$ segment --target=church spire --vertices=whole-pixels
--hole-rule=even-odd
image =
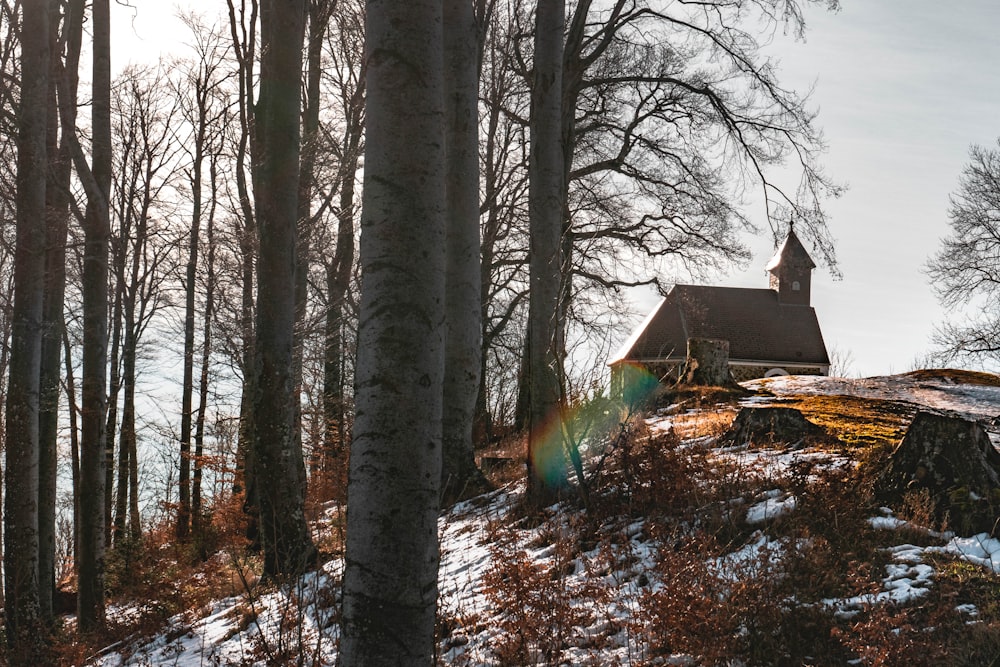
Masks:
[[[794,231],[792,221],[786,239],[766,267],[770,274],[769,287],[777,292],[779,301],[786,304],[803,305],[810,305],[811,272],[816,266]]]

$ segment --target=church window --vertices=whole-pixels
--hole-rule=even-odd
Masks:
[[[800,291],[801,287],[799,281],[793,281],[792,284],[792,291]]]

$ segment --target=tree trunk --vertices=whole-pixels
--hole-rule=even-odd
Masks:
[[[444,406],[442,429],[443,461],[442,484],[445,498],[459,498],[468,491],[482,489],[484,480],[475,463],[472,435],[480,373],[481,341],[478,113],[478,45],[474,5],[466,0],[446,0],[444,4],[446,125],[448,137],[447,150],[447,204],[448,208],[446,298],[446,324]]]
[[[309,278],[314,230],[317,223],[312,214],[312,200],[314,188],[316,160],[319,148],[319,116],[321,96],[322,53],[329,14],[333,7],[331,0],[311,0],[308,4],[308,37],[306,51],[306,76],[305,105],[302,111],[303,120],[300,163],[297,188],[298,226],[296,255],[295,308],[295,338],[293,346],[293,385],[296,397],[301,396],[302,388]],[[301,400],[296,400],[293,405],[296,411],[295,422],[297,447],[302,449],[302,429]]]
[[[93,58],[92,181],[86,184],[88,201],[85,217],[83,276],[83,366],[82,389],[80,506],[78,569],[78,621],[81,632],[92,632],[104,625],[105,496],[106,436],[105,428],[108,326],[109,203],[112,159],[110,116],[110,17],[109,0],[93,0]]]
[[[561,385],[560,294],[562,264],[561,247],[565,200],[564,156],[562,142],[562,70],[565,3],[561,0],[537,5],[534,58],[534,76],[531,95],[529,188],[530,274],[528,365],[530,396],[529,420],[528,494],[536,502],[547,502],[567,485],[566,461],[560,428],[563,406]]]
[[[259,225],[258,277],[254,404],[253,465],[259,481],[257,496],[265,575],[299,574],[314,561],[316,555],[304,514],[304,464],[297,436],[293,364],[295,304],[288,296],[294,293],[296,269],[296,241],[300,90],[305,14],[305,0],[281,3],[269,0],[261,5],[262,45],[260,95],[255,112],[258,142],[255,146],[256,217]]]
[[[350,458],[341,658],[344,666],[433,665],[438,560],[437,524],[441,473],[441,426],[443,393],[446,206],[442,8],[440,0],[414,0],[403,3],[369,2],[366,25],[367,120],[361,244],[362,280],[355,400],[356,412]]]
[[[66,374],[65,381],[69,418],[71,464],[71,482],[73,505],[73,541],[72,554],[75,560],[79,550],[79,532],[76,528],[80,523],[79,499],[80,495],[80,450],[78,420],[79,410],[77,400],[76,388],[71,346],[64,321],[63,328],[63,355]]]
[[[198,116],[195,120],[196,124],[191,171],[192,216],[189,230],[188,251],[184,284],[185,290],[184,336],[179,464],[179,499],[175,535],[179,541],[185,541],[189,535],[191,519],[191,503],[190,480],[194,379],[195,299],[202,210],[202,178],[206,122],[203,106],[199,105]],[[200,91],[196,91],[198,97],[200,102]]]
[[[53,617],[53,597],[55,590],[55,537],[57,478],[57,450],[62,341],[64,329],[64,298],[66,279],[66,245],[70,212],[70,185],[72,170],[72,159],[67,128],[60,131],[59,104],[68,105],[71,117],[75,118],[77,90],[77,73],[82,37],[83,1],[77,0],[67,5],[67,16],[60,35],[67,45],[65,69],[68,79],[62,93],[67,98],[59,99],[57,79],[61,74],[62,65],[58,56],[60,39],[58,5],[50,3],[50,67],[48,125],[48,153],[51,165],[46,191],[47,207],[46,267],[43,332],[40,368],[39,457],[39,543],[39,600],[41,617],[49,622]]]
[[[335,462],[344,456],[346,449],[344,391],[344,360],[345,356],[343,332],[345,324],[345,311],[354,259],[354,209],[355,189],[354,184],[358,161],[358,147],[360,127],[353,135],[353,144],[348,162],[342,168],[340,191],[340,211],[338,215],[338,233],[334,259],[326,267],[328,305],[325,327],[324,388],[324,446],[320,464],[321,476],[325,484],[331,485]],[[330,485],[326,495],[332,495],[335,491]]]
[[[729,367],[729,342],[725,340],[698,338],[689,338],[687,342],[687,356],[684,368],[679,383],[687,385],[698,385],[728,387],[735,386]]]
[[[323,403],[325,428],[323,450],[320,460],[321,477],[327,486],[325,497],[342,497],[346,489],[333,487],[334,482],[342,484],[344,480],[334,478],[335,474],[346,469],[344,458],[346,454],[347,436],[344,362],[348,355],[344,345],[350,287],[355,261],[355,184],[364,130],[365,92],[364,78],[360,74],[357,81],[348,76],[348,84],[354,83],[354,89],[346,89],[340,94],[344,102],[345,129],[342,141],[344,154],[338,174],[340,192],[337,237],[333,260],[326,265],[327,290],[327,310],[325,326],[324,387]],[[349,17],[338,25],[343,32],[351,30],[362,31]],[[354,58],[357,68],[361,72],[360,58]]]
[[[211,200],[206,229],[206,241],[208,248],[206,263],[207,274],[201,361],[201,369],[199,381],[199,399],[195,423],[195,444],[194,471],[192,485],[192,531],[198,539],[202,531],[202,491],[204,440],[208,403],[210,366],[212,349],[212,319],[214,315],[215,281],[215,244],[214,223],[217,198],[217,157],[212,156],[210,166]]]
[[[121,427],[119,440],[118,479],[115,508],[114,527],[115,545],[132,544],[138,536],[130,534],[127,530],[127,516],[133,466],[137,457],[136,409],[135,393],[136,385],[137,340],[134,304],[125,308],[124,341],[122,348],[122,365],[123,393]]]
[[[241,288],[241,330],[243,335],[241,366],[243,377],[237,449],[237,468],[234,484],[234,493],[244,492],[244,510],[248,519],[246,535],[252,546],[259,546],[259,536],[257,524],[258,504],[251,442],[254,430],[253,416],[255,363],[254,359],[255,339],[254,281],[256,270],[257,227],[253,205],[246,178],[246,162],[249,151],[248,146],[254,127],[254,106],[252,102],[254,86],[254,65],[256,57],[256,27],[258,12],[258,0],[251,0],[248,17],[244,3],[238,17],[233,0],[227,0],[232,40],[239,65],[237,72],[240,92],[237,98],[240,122],[240,135],[236,149],[235,170],[237,190],[243,227],[239,245],[242,275]]]
[[[43,307],[45,276],[47,150],[46,141],[47,107],[49,100],[49,5],[43,1],[23,5],[21,65],[22,80],[18,132],[14,295],[5,441],[6,463],[4,518],[4,568],[6,632],[12,662],[24,664],[39,663],[43,642],[39,614],[39,402]]]

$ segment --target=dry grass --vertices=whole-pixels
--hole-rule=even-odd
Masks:
[[[903,402],[838,395],[834,396],[808,395],[774,401],[777,405],[798,409],[806,418],[822,427],[853,449],[868,449],[894,446],[902,437],[917,411],[916,406]]]
[[[942,381],[972,385],[1000,387],[1000,376],[991,373],[957,369],[922,369],[903,374],[904,377],[925,381]]]

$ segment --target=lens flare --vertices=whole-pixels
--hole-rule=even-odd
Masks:
[[[626,406],[633,409],[647,400],[653,393],[659,385],[658,378],[643,365],[631,362],[625,362],[618,369],[622,400]]]

